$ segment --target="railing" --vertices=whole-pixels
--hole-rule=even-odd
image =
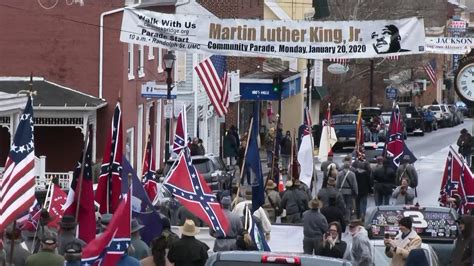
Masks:
[[[62,189],[69,189],[71,181],[72,181],[73,172],[72,171],[64,173],[65,172],[46,172],[45,174],[45,178],[37,177],[36,178],[36,190],[46,190],[49,183],[51,179],[57,178],[58,180],[58,184],[61,188]]]

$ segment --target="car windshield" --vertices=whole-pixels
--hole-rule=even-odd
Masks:
[[[433,111],[440,111],[440,107],[438,106],[430,106],[429,109]]]
[[[333,119],[332,119],[335,125],[336,124],[355,124],[356,122],[357,116],[333,116]]]
[[[198,172],[201,174],[209,173],[211,171],[209,161],[208,159],[195,159],[194,158],[193,163]]]

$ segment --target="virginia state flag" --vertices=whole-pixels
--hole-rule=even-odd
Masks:
[[[123,255],[127,250],[130,244],[131,224],[131,194],[129,190],[126,196],[122,199],[113,215],[112,219],[104,232],[98,237],[85,246],[82,252],[82,265],[107,266],[113,266],[117,265]]]
[[[249,137],[245,160],[245,165],[246,173],[250,171],[252,183],[252,213],[263,205],[265,201],[264,190],[264,183],[262,170],[258,146],[259,122],[260,113],[259,110],[259,104],[257,101],[254,105],[253,115],[251,127],[251,133]]]
[[[132,200],[131,204],[132,208],[132,216],[138,219],[144,227],[140,232],[141,237],[143,241],[149,245],[154,238],[161,235],[162,230],[162,226],[161,219],[160,215],[154,207],[134,170],[126,158],[123,158],[122,164],[123,168],[122,173],[122,180],[127,180],[130,173],[132,176]]]

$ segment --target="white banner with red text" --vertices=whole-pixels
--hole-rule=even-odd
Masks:
[[[315,59],[338,58],[364,58],[383,57],[396,55],[424,53],[425,35],[423,19],[416,17],[396,20],[356,21],[313,21],[279,20],[222,19],[205,16],[176,14],[166,14],[145,10],[125,9],[121,27],[120,42],[162,47],[169,49],[191,52],[235,56],[272,57],[286,57]]]

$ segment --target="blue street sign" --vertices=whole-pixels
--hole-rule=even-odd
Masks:
[[[398,95],[398,89],[394,87],[390,86],[391,87],[387,87],[385,91],[386,93],[386,99],[391,100],[396,100],[396,99]]]

